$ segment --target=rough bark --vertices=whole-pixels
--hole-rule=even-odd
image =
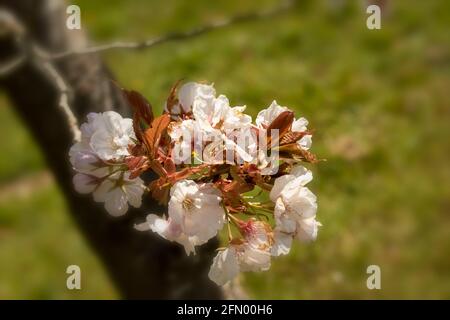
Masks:
[[[42,151],[65,197],[72,216],[89,243],[104,265],[111,278],[124,298],[188,298],[203,298],[214,299],[222,297],[222,291],[208,279],[207,274],[218,240],[213,240],[201,248],[195,256],[187,257],[179,245],[170,243],[148,232],[143,233],[133,230],[133,224],[143,221],[147,213],[163,210],[155,205],[150,198],[146,198],[142,208],[130,210],[124,217],[113,218],[108,215],[101,204],[94,203],[91,196],[83,196],[74,191],[72,183],[73,172],[68,162],[68,150],[72,143],[72,137],[65,118],[58,105],[58,93],[53,84],[40,70],[30,63],[26,63],[10,75],[0,80],[0,85],[10,98],[15,109],[34,136]],[[119,91],[112,82],[112,75],[97,55],[78,55],[58,61],[56,66],[70,87],[72,92],[70,104],[79,121],[83,122],[87,113],[113,109],[126,116],[130,111]],[[84,41],[79,32],[68,31],[65,26],[65,7],[57,5],[57,1],[13,0],[0,0],[0,7],[9,9],[22,21],[31,38],[50,52],[65,50]],[[0,41],[0,63],[12,57],[16,52],[13,42],[3,37]]]

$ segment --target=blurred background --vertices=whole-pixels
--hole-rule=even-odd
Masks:
[[[315,131],[312,151],[328,161],[308,166],[315,172],[315,179],[309,186],[318,197],[318,219],[323,224],[316,242],[308,245],[296,244],[290,255],[275,259],[269,272],[243,274],[241,282],[251,298],[282,299],[450,298],[450,98],[450,49],[449,42],[450,1],[383,1],[381,30],[367,30],[366,1],[301,0],[299,6],[286,14],[266,20],[240,24],[183,42],[170,43],[144,51],[113,51],[102,55],[122,86],[142,92],[159,112],[171,86],[179,79],[214,82],[218,92],[227,95],[233,105],[246,104],[253,117],[274,99],[296,111],[296,115],[306,117]],[[119,298],[97,259],[90,250],[68,214],[62,195],[55,184],[39,150],[25,127],[19,120],[4,94],[0,94],[0,299],[44,299]],[[98,1],[70,1],[81,8],[82,27],[93,41],[102,43],[121,39],[140,40],[172,31],[181,31],[236,14],[273,7],[277,1],[244,1],[120,0]],[[69,291],[66,287],[66,266],[77,263],[82,269],[82,290]],[[381,290],[368,290],[366,268],[373,263],[381,268]]]

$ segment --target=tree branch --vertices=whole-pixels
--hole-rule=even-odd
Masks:
[[[220,29],[237,24],[269,18],[285,12],[294,7],[296,0],[288,0],[281,3],[281,4],[273,8],[257,12],[252,12],[236,16],[220,21],[218,21],[183,32],[176,32],[138,42],[119,41],[111,43],[73,50],[50,54],[46,59],[54,60],[69,57],[74,55],[98,53],[115,49],[134,49],[139,50],[151,48],[168,42],[186,40],[192,38]]]
[[[0,76],[5,76],[12,73],[18,68],[26,61],[26,57],[24,54],[20,54],[0,66]]]
[[[0,66],[0,76],[5,76],[15,71],[28,61],[34,64],[37,68],[41,69],[54,85],[58,92],[59,96],[59,106],[63,112],[73,136],[73,140],[77,142],[81,140],[81,132],[79,128],[78,121],[71,109],[69,102],[69,89],[63,77],[51,62],[43,58],[49,55],[44,49],[39,47],[35,42],[27,38],[26,29],[22,22],[11,13],[5,10],[0,10],[0,34],[4,37],[8,36],[12,38],[19,51],[17,55],[4,64]]]
[[[236,24],[246,22],[268,18],[287,11],[293,7],[296,1],[294,0],[288,0],[275,7],[270,9],[257,12],[252,12],[235,16],[225,20],[219,21],[184,32],[172,33],[140,42],[124,42],[120,41],[112,43],[73,50],[69,50],[58,53],[50,53],[44,50],[33,43],[25,44],[24,35],[26,31],[22,23],[15,18],[12,14],[4,10],[0,10],[0,35],[7,33],[12,33],[21,49],[17,56],[0,66],[0,76],[5,76],[13,72],[22,65],[29,60],[36,64],[51,79],[59,93],[59,106],[67,118],[67,122],[71,129],[74,141],[80,141],[81,135],[77,120],[72,111],[69,104],[69,90],[63,78],[52,64],[50,60],[56,60],[70,57],[76,55],[97,53],[115,49],[134,49],[139,50],[154,47],[168,42],[175,41],[185,40]]]
[[[81,141],[81,132],[79,128],[78,121],[73,113],[69,104],[69,90],[67,85],[61,74],[57,71],[53,64],[47,61],[40,63],[39,59],[36,67],[40,67],[48,77],[51,78],[52,82],[58,90],[59,94],[59,106],[63,112],[70,128],[74,141],[78,142]]]

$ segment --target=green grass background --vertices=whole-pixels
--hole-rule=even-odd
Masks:
[[[328,161],[309,167],[316,173],[310,188],[317,194],[319,203],[318,218],[323,224],[317,242],[307,245],[296,244],[291,254],[274,260],[270,272],[243,275],[243,284],[252,297],[269,299],[350,298],[450,298],[450,172],[449,39],[450,3],[446,1],[391,1],[382,16],[382,30],[367,30],[364,1],[313,1],[309,0],[285,15],[265,21],[241,24],[184,42],[170,43],[142,52],[118,51],[107,53],[104,57],[122,85],[143,92],[159,112],[172,84],[181,78],[214,82],[219,93],[226,94],[234,105],[246,104],[253,116],[273,100],[295,109],[297,116],[305,116],[316,131],[312,151]],[[5,97],[0,97],[0,297],[1,298],[43,298],[47,299],[110,298],[118,297],[99,263],[87,246],[68,215],[61,193],[53,183],[25,195],[1,195],[12,184],[46,169],[43,158],[30,135],[14,113]],[[96,42],[106,42],[119,39],[143,39],[172,31],[184,30],[234,14],[270,7],[275,1],[213,1],[79,0],[72,2],[81,6],[83,27]],[[79,264],[82,270],[82,291],[67,291],[65,268],[71,264]],[[366,288],[366,267],[372,264],[380,265],[382,273],[382,289],[371,291]]]

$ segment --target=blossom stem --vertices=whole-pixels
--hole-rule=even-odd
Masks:
[[[225,204],[222,203],[222,206],[225,212],[227,220],[228,239],[230,243],[233,239],[231,228],[230,221],[231,223],[230,216],[231,216],[228,211],[228,210],[225,205]]]
[[[257,216],[258,220],[261,215],[267,220],[269,220],[265,213],[258,212],[256,209],[260,209],[266,211],[270,213],[274,213],[269,209],[261,206],[255,205],[256,203],[260,204],[260,202],[250,202],[246,200],[243,197],[242,201],[244,201],[249,209],[253,212],[252,214]]]
[[[228,234],[228,239],[230,243],[233,239],[231,228],[230,222],[231,222],[229,218],[227,218],[227,222]]]
[[[238,218],[231,214],[229,214],[228,217],[231,218],[234,223],[238,226],[242,221],[243,220],[238,219]]]
[[[256,202],[258,203],[248,203],[252,206],[256,208],[262,209],[267,211],[272,212],[273,210],[274,209],[272,204],[268,203],[262,203]]]

